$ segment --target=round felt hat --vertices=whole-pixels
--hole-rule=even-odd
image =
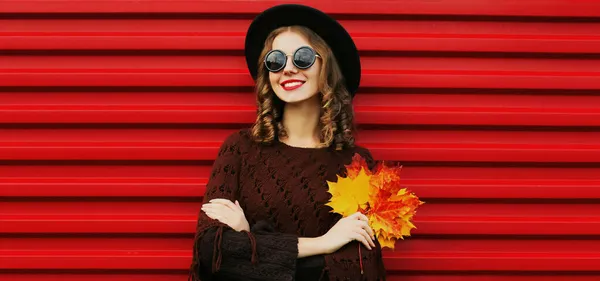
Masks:
[[[245,42],[245,57],[248,68],[252,77],[256,80],[258,69],[259,57],[264,47],[265,41],[270,32],[280,27],[298,25],[307,27],[320,36],[330,47],[337,61],[345,80],[346,88],[353,97],[360,84],[361,72],[360,58],[355,43],[349,34],[340,23],[330,16],[319,10],[308,6],[295,4],[284,4],[272,7],[257,15],[250,25],[247,32]]]

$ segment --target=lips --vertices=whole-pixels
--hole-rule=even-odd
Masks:
[[[302,86],[306,81],[294,79],[289,79],[291,80],[286,80],[284,81],[280,84],[284,90],[289,91],[296,89]]]

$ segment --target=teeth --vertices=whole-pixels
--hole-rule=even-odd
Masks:
[[[302,84],[302,82],[293,82],[289,83],[286,83],[285,82],[284,87],[292,87],[297,86]]]

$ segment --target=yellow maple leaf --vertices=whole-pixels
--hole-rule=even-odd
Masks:
[[[361,208],[366,208],[370,192],[370,184],[369,186],[370,177],[362,167],[361,169],[353,179],[338,176],[338,182],[327,182],[329,186],[329,191],[332,197],[326,205],[332,207],[335,212],[344,216],[348,216],[354,214]]]
[[[389,248],[393,249],[395,246],[396,239],[389,238],[382,236],[378,236],[378,240],[381,247],[384,248],[386,247]]]

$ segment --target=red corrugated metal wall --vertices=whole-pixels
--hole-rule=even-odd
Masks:
[[[224,137],[232,131],[251,124],[255,107],[242,50],[245,30],[256,13],[280,1],[189,1],[175,0],[115,1],[0,0],[0,280],[142,280],[165,281],[185,280],[190,260],[195,221],[210,166]],[[403,162],[405,183],[426,201],[417,215],[415,234],[384,255],[391,280],[600,280],[600,1],[535,0],[357,1],[299,1],[335,14],[353,35],[362,54],[364,80],[355,102],[358,121],[362,129],[359,142],[371,149],[375,158]]]

